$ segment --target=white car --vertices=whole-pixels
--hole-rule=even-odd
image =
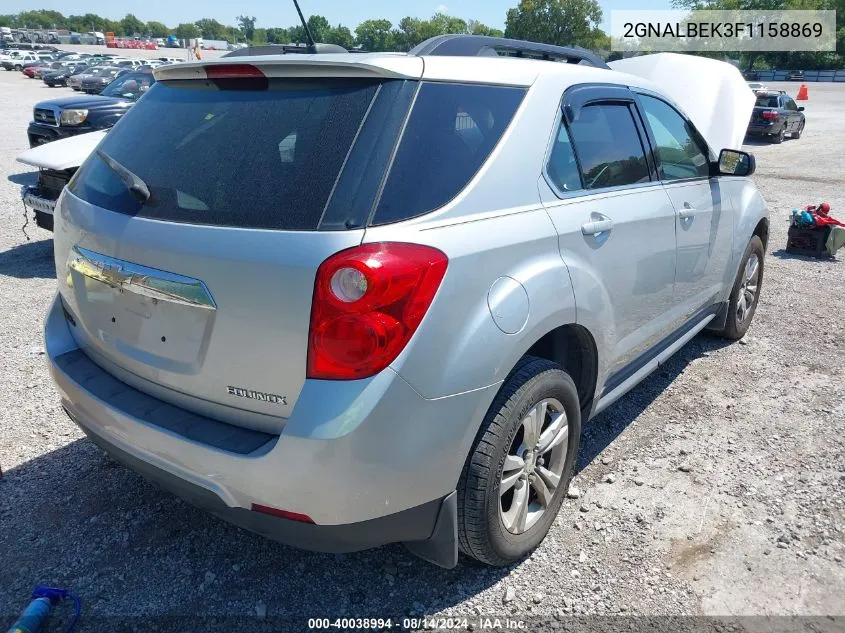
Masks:
[[[0,66],[7,70],[14,70],[18,71],[22,70],[24,65],[29,63],[42,61],[42,58],[31,52],[21,52],[18,56],[9,58],[8,60],[4,59],[0,59]]]
[[[70,137],[35,147],[24,152],[15,159],[19,162],[40,169],[36,186],[24,185],[21,191],[22,200],[26,208],[34,212],[36,224],[44,229],[53,231],[53,213],[56,202],[64,187],[76,171],[105,135],[107,131],[103,130]]]
[[[764,92],[768,91],[768,87],[763,84],[759,82],[748,82],[749,88],[756,94],[760,92]]]
[[[145,64],[146,60],[136,59],[121,58],[111,60],[110,65],[122,68],[137,69]]]

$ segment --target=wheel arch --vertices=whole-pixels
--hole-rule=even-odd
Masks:
[[[769,235],[769,221],[768,217],[762,217],[758,222],[753,231],[752,235],[760,237],[763,244],[764,250],[767,248]]]
[[[575,323],[567,323],[553,328],[534,338],[534,342],[524,352],[509,373],[513,373],[530,357],[542,358],[559,364],[570,376],[576,385],[583,419],[588,419],[593,408],[597,385],[599,364],[597,343],[591,332],[585,326]]]
[[[724,281],[725,285],[723,300],[726,300],[733,286],[744,253],[748,243],[755,235],[760,237],[763,244],[765,254],[768,244],[770,223],[768,206],[754,183],[749,178],[739,178],[725,180],[734,210],[734,231],[731,264]]]

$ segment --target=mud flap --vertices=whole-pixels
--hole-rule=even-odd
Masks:
[[[449,569],[456,568],[458,557],[457,518],[457,491],[453,492],[443,499],[434,527],[432,534],[427,540],[407,542],[403,543],[410,552],[422,559],[444,568]]]
[[[706,331],[715,332],[723,331],[726,326],[728,314],[729,302],[723,302],[717,305],[717,310],[713,319],[709,322],[705,328]]]

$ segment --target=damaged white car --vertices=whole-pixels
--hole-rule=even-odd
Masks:
[[[17,161],[39,169],[36,185],[23,185],[21,192],[23,202],[27,212],[33,211],[36,224],[41,228],[52,231],[54,207],[61,192],[72,176],[105,135],[107,131],[98,131],[56,141],[27,150],[17,157]]]

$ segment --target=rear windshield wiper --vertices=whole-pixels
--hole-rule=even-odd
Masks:
[[[149,188],[144,181],[130,170],[101,150],[97,150],[97,155],[114,173],[118,175],[127,188],[139,202],[144,203],[148,201],[151,195]]]

